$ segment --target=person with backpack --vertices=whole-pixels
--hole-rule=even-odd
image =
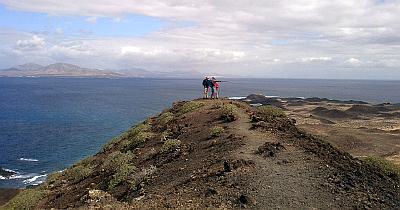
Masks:
[[[215,93],[214,84],[209,78],[207,81],[209,87],[211,91],[211,98],[213,98]]]
[[[203,90],[203,98],[206,98],[204,99],[208,98],[209,86],[210,88],[209,83],[209,78],[206,76],[203,81],[202,84],[204,89]]]

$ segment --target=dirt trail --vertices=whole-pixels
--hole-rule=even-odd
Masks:
[[[235,158],[255,161],[254,170],[248,174],[249,186],[248,196],[252,198],[254,207],[262,209],[266,207],[273,209],[286,209],[290,208],[303,209],[308,209],[321,208],[323,209],[343,207],[339,199],[335,197],[332,193],[327,191],[323,188],[325,170],[321,162],[316,158],[311,156],[300,149],[288,143],[283,143],[285,150],[278,153],[276,157],[265,158],[256,153],[257,149],[266,142],[279,142],[279,137],[271,133],[252,130],[249,116],[243,109],[239,109],[238,114],[238,118],[234,124],[232,129],[236,135],[243,136],[245,144],[234,154]]]

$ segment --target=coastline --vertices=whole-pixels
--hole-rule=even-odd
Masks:
[[[284,165],[291,164],[304,170],[304,164],[312,166],[317,174],[324,173],[318,179],[319,185],[331,187],[343,194],[341,198],[349,198],[343,185],[336,182],[327,185],[326,175],[349,183],[347,173],[355,173],[349,182],[355,183],[362,182],[362,186],[368,185],[371,190],[375,188],[377,197],[388,197],[385,190],[390,190],[395,194],[396,190],[389,189],[395,180],[384,178],[377,183],[369,181],[379,176],[386,177],[383,172],[366,164],[360,167],[363,158],[354,154],[351,149],[365,152],[366,156],[370,155],[364,144],[351,144],[352,148],[346,148],[349,139],[353,140],[358,138],[346,133],[345,138],[339,134],[339,142],[335,142],[304,126],[330,126],[342,129],[346,121],[363,120],[370,122],[372,117],[383,115],[397,120],[400,112],[400,104],[391,104],[387,103],[375,105],[360,101],[342,101],[323,98],[277,98],[254,94],[235,100],[215,100],[199,99],[191,101],[175,102],[171,108],[156,116],[149,118],[108,143],[95,155],[82,160],[60,173],[53,174],[44,184],[25,191],[16,189],[3,189],[5,195],[2,202],[6,202],[19,192],[24,191],[15,200],[33,193],[41,195],[29,205],[39,205],[38,208],[62,208],[111,204],[117,206],[126,204],[118,202],[130,198],[134,198],[130,204],[137,207],[148,205],[152,207],[161,207],[165,202],[156,199],[158,195],[170,192],[171,186],[164,188],[160,187],[170,184],[191,183],[181,189],[201,188],[206,180],[221,194],[233,190],[218,180],[211,177],[235,175],[231,181],[238,179],[234,177],[248,178],[242,189],[254,182],[271,182],[263,176],[247,177],[247,170],[255,170],[262,174],[268,173],[262,165],[273,167],[278,171],[292,169]],[[180,203],[182,199],[186,201],[190,200],[198,204],[203,203],[203,199],[216,199],[210,196],[200,197],[185,193],[187,197],[175,196],[169,198]],[[351,194],[353,200],[367,199],[370,192],[355,185],[354,189],[359,193]],[[125,172],[121,174],[109,165],[118,159],[121,170],[127,170],[136,176],[124,176]],[[307,173],[300,173],[305,176],[300,179],[295,178],[288,183],[307,185],[310,178]],[[272,183],[280,183],[273,186],[281,191],[281,184],[287,185],[278,175]],[[333,171],[323,169],[324,162],[329,162],[330,167],[335,167],[336,173],[329,174]],[[278,146],[289,149],[271,150],[271,138]],[[328,190],[323,205],[331,204],[330,190]],[[249,195],[262,202],[268,202],[258,193]],[[300,172],[294,169],[286,178],[291,179]],[[376,206],[397,205],[392,201],[381,204],[374,202]],[[337,206],[353,204],[350,200],[345,200]],[[98,204],[96,196],[108,198]],[[322,205],[317,199],[306,204]],[[41,196],[45,196],[46,203],[38,202]],[[252,206],[257,204],[245,200],[244,204]],[[281,159],[271,158],[282,152]],[[220,172],[222,161],[231,162],[227,167],[225,162]],[[152,204],[141,200],[144,195],[149,195],[145,198]],[[302,154],[304,148],[313,152]],[[375,185],[384,186],[384,190],[379,190]],[[241,150],[245,150],[247,155],[241,156]],[[135,187],[125,187],[130,183],[134,183]],[[270,192],[260,188],[261,194]],[[268,141],[262,146],[261,138]],[[241,162],[243,158],[248,158],[249,162]],[[209,177],[205,180],[192,177]],[[291,196],[286,191],[281,196]],[[346,171],[351,168],[360,172]],[[251,148],[243,146],[246,141]],[[357,176],[360,174],[369,174],[365,177]],[[262,153],[253,153],[258,148]],[[260,154],[266,159],[258,159]],[[303,158],[293,158],[297,154]],[[300,160],[310,160],[306,164]],[[113,184],[118,174],[117,184]],[[280,196],[277,190],[274,196]],[[223,203],[225,199],[215,201]],[[303,193],[298,199],[303,200]],[[364,206],[363,202],[355,205]],[[314,157],[311,153],[320,154]],[[316,127],[322,131],[327,129]],[[258,163],[260,167],[252,167]],[[297,129],[304,128],[305,132]],[[207,193],[208,189],[201,189]],[[281,205],[277,203],[269,205]]]
[[[233,100],[243,101],[253,106],[272,105],[283,109],[291,118],[296,119],[298,126],[310,132],[324,136],[325,132],[331,129],[329,126],[333,126],[338,127],[338,123],[332,122],[339,120],[344,121],[346,117],[347,120],[345,128],[348,129],[348,125],[356,121],[358,122],[359,126],[355,128],[358,133],[365,131],[367,133],[371,133],[371,129],[375,129],[375,131],[379,131],[377,127],[362,126],[362,120],[356,118],[360,117],[353,114],[339,117],[328,115],[343,114],[338,109],[350,108],[355,105],[363,105],[375,107],[387,107],[389,106],[400,107],[400,103],[390,104],[392,103],[387,103],[373,104],[368,102],[356,100],[342,100],[313,97],[309,98],[303,97],[292,97],[266,96],[259,94],[252,94],[248,96],[236,96],[228,97],[228,99]],[[4,170],[13,173],[7,178],[3,176],[0,176],[2,180],[21,179],[26,183],[25,187],[5,187],[0,189],[23,189],[36,186],[44,182],[48,174],[21,174],[9,169]],[[335,139],[330,138],[328,141],[349,152],[356,157],[364,157],[366,155],[357,151],[357,148],[348,149]],[[394,129],[386,129],[390,136],[400,133],[400,126],[397,130],[395,126]],[[375,155],[388,156],[389,153],[395,153],[391,150],[387,151],[387,149],[373,154]],[[22,161],[37,162],[39,160],[30,158],[18,158]],[[386,113],[387,117],[393,117],[400,116],[396,110],[391,112],[397,116],[390,116]],[[313,109],[305,110],[305,106],[313,107]],[[380,124],[385,118],[383,118],[375,123]],[[346,135],[351,136],[351,132],[347,131]],[[314,110],[315,107],[320,107],[321,110]],[[381,132],[379,137],[382,137],[383,130],[380,130]],[[390,156],[398,157],[398,154],[394,154]],[[400,159],[396,158],[396,162],[400,163]],[[322,108],[324,105],[330,109]],[[378,112],[374,114],[383,114]],[[333,110],[333,113],[328,113]],[[316,113],[320,111],[323,113]]]

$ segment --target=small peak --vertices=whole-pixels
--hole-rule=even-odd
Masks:
[[[43,66],[35,63],[24,63],[26,64],[19,65],[15,67],[16,69],[21,70],[37,70],[41,68],[43,68]]]

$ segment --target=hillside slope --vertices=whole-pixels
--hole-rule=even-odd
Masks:
[[[311,208],[336,209],[370,208],[377,209],[398,209],[400,205],[400,184],[398,175],[388,173],[376,166],[368,164],[334,148],[330,145],[296,128],[293,120],[286,118],[282,111],[269,107],[253,108],[244,103],[227,100],[196,100],[188,102],[181,102],[173,104],[172,108],[164,111],[159,115],[133,127],[125,133],[109,142],[99,153],[78,163],[61,173],[54,174],[42,185],[34,189],[26,190],[11,201],[3,208],[15,208],[28,207],[42,209],[59,208],[107,208],[124,209],[135,208],[148,209],[171,208],[206,208],[307,209]]]

